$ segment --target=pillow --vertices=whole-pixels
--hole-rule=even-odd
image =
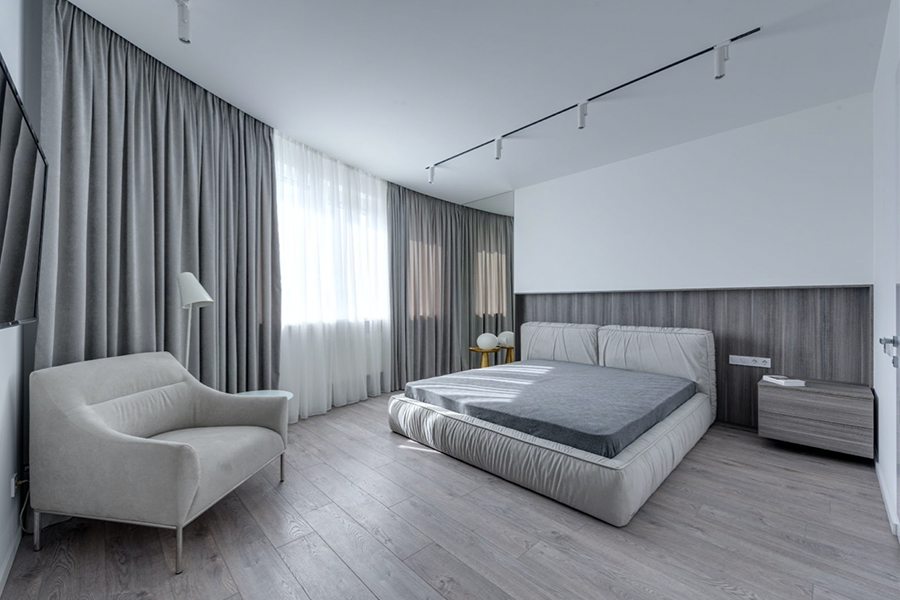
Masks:
[[[521,332],[522,360],[537,359],[560,361],[592,365],[599,365],[598,342],[598,326],[560,323],[529,322],[522,325]]]

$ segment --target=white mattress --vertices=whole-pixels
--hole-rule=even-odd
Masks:
[[[616,526],[625,526],[640,508],[713,423],[714,403],[706,393],[697,393],[662,421],[643,434],[613,458],[603,457],[432,405],[415,401],[402,395],[394,396],[389,403],[389,422],[393,431]]]

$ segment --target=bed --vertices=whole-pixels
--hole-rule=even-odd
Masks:
[[[521,330],[522,361],[409,383],[404,394],[391,397],[388,420],[393,431],[616,526],[625,526],[711,425],[716,411],[714,342],[710,331],[693,329],[579,325],[556,323],[525,323]],[[591,412],[590,399],[625,398],[606,413]],[[583,424],[572,416],[583,414]]]

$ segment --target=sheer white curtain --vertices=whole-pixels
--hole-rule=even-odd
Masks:
[[[293,392],[300,400],[300,418],[323,413],[335,406],[342,406],[388,391],[390,380],[390,308],[387,209],[387,185],[385,181],[346,165],[276,132],[275,139],[275,157],[282,278],[282,305],[281,388]]]

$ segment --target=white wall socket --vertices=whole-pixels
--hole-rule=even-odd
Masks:
[[[16,483],[17,481],[17,473],[14,473],[10,481],[10,498],[15,498],[17,489]]]
[[[771,358],[731,355],[729,357],[729,363],[733,365],[747,366],[765,368],[771,368]]]

